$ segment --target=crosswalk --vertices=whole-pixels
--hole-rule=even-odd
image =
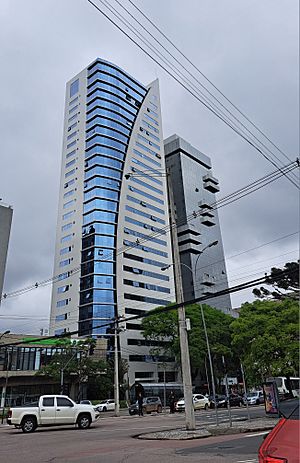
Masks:
[[[216,421],[216,417],[214,413],[204,413],[206,414],[201,413],[200,415],[196,414],[195,416],[197,421],[203,421],[207,422],[212,423]],[[224,423],[229,421],[229,415],[227,410],[220,412],[218,410],[218,419],[219,423]],[[242,415],[239,413],[231,413],[231,417],[233,421],[243,421],[247,419],[247,415]]]

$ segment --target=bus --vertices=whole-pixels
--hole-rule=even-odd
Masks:
[[[277,387],[279,395],[283,396],[289,393],[289,391],[286,377],[271,377],[266,379],[268,380],[266,381],[272,381],[276,382]],[[294,397],[300,397],[300,378],[298,377],[290,377],[290,383],[292,391]]]
[[[167,383],[147,383],[139,382],[131,386],[129,395],[131,403],[136,402],[138,393],[141,392],[144,397],[148,397],[153,396],[160,397],[161,401],[164,406],[169,404],[169,398],[172,391],[175,397],[175,400],[178,400],[184,396],[183,385],[182,383],[169,382]]]

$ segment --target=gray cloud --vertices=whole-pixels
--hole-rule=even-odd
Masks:
[[[0,76],[1,100],[1,143],[0,196],[14,207],[13,225],[9,253],[5,289],[10,291],[47,278],[52,275],[59,182],[65,82],[98,56],[117,64],[146,84],[159,76],[160,81],[165,138],[176,132],[212,158],[215,176],[219,178],[221,185],[220,198],[273,170],[271,165],[206,110],[89,5],[87,1],[68,0],[61,2],[30,0],[26,2],[3,0],[0,7],[0,59],[3,66]],[[279,0],[251,0],[203,1],[155,0],[150,3],[145,1],[135,2],[152,18],[225,94],[251,117],[293,160],[299,151],[298,128],[298,5],[296,0],[289,0],[288,7]],[[228,256],[295,231],[298,227],[297,209],[298,199],[296,190],[285,178],[246,198],[219,211],[225,250]],[[1,307],[0,330],[7,329],[18,331],[37,332],[49,314],[50,286],[18,298],[7,300]],[[265,270],[278,261],[274,256],[289,252],[298,247],[295,236],[234,259],[229,259],[227,265],[233,280],[245,272],[254,273],[251,263],[265,260]],[[250,297],[249,293],[234,295],[233,306]],[[16,321],[17,315],[36,318]],[[286,255],[286,260],[296,259],[297,254]]]

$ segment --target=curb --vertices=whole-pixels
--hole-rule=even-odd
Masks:
[[[144,440],[186,440],[208,438],[208,437],[226,435],[242,434],[251,432],[252,433],[264,431],[269,431],[273,429],[277,422],[277,420],[268,424],[258,424],[257,426],[229,427],[213,427],[201,428],[197,430],[193,431],[187,431],[181,428],[179,430],[178,428],[155,432],[149,433],[138,434],[131,437]]]

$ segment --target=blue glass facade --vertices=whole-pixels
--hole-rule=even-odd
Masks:
[[[103,61],[98,60],[88,68],[87,83],[85,152],[82,250],[80,288],[79,315],[79,335],[95,334],[102,335],[106,333],[107,328],[96,329],[97,325],[110,320],[117,314],[116,305],[117,301],[116,288],[116,235],[118,231],[118,218],[121,183],[123,179],[124,162],[129,144],[133,126],[142,103],[147,93],[147,89],[116,67]],[[159,167],[159,162],[154,161],[155,165]],[[156,212],[161,212],[157,207]]]

